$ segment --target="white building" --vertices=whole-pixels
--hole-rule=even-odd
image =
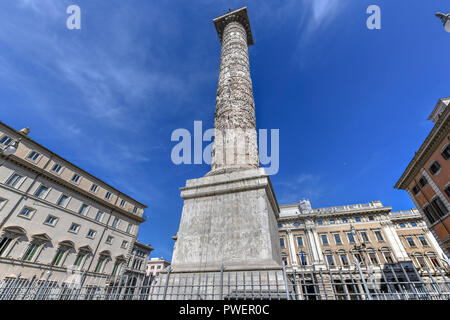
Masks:
[[[0,278],[17,277],[42,279],[51,270],[51,281],[62,281],[67,278],[67,272],[74,269],[86,272],[87,276],[101,276],[106,278],[110,275],[115,276],[128,263],[133,246],[137,236],[140,223],[146,221],[143,216],[146,206],[104,182],[26,136],[26,132],[19,132],[0,122]],[[16,152],[9,155],[7,150],[20,140]]]

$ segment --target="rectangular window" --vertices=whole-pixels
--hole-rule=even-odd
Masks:
[[[9,145],[12,141],[12,138],[8,137],[10,136],[4,135],[0,140],[0,144],[4,145],[5,146]]]
[[[14,188],[16,188],[19,184],[23,177],[21,175],[14,173],[14,174],[10,176],[10,177],[6,182],[6,184]]]
[[[31,261],[37,250],[39,246],[38,244],[33,242],[33,243],[30,244],[25,253],[23,257],[23,260],[27,261]]]
[[[428,182],[426,178],[423,176],[419,179],[419,185],[420,183],[421,187],[425,187],[426,186]]]
[[[59,199],[57,203],[58,206],[65,207],[67,204],[69,197],[63,194]]]
[[[370,240],[368,236],[367,232],[363,231],[359,234],[361,234],[361,239],[362,237],[363,242],[370,242]]]
[[[78,174],[74,173],[71,180],[72,182],[77,183],[79,182],[81,177]]]
[[[377,230],[375,231],[374,232],[375,236],[378,242],[380,242],[384,241],[383,235],[382,235],[381,231]]]
[[[334,234],[334,239],[336,244],[338,245],[342,244],[342,240],[341,239],[340,234]]]
[[[413,195],[417,195],[420,191],[420,188],[416,185],[415,184],[412,188],[412,191]]]
[[[62,168],[62,166],[58,164],[54,164],[52,168],[52,171],[58,174],[61,172]]]
[[[374,216],[369,216],[369,221],[374,221]]]
[[[440,217],[444,217],[448,212],[447,208],[446,207],[442,201],[439,197],[436,197],[435,199],[431,201],[432,204],[435,210],[438,214]]]
[[[285,248],[285,242],[284,238],[280,238],[280,246],[281,248]]]
[[[441,153],[442,157],[446,160],[449,160],[450,158],[450,144],[448,144]]]
[[[414,227],[418,226],[417,225],[417,223],[415,222],[411,222],[411,226]]]
[[[34,210],[33,210],[29,208],[25,207],[26,208],[23,208],[19,215],[22,216],[30,218],[31,217]]]
[[[317,223],[319,225],[323,225],[323,221],[322,220],[318,220]]]
[[[355,221],[358,222],[362,221],[361,220],[361,218],[359,217],[355,217]]]
[[[51,225],[55,225],[57,221],[57,218],[53,216],[49,215],[45,220],[44,223]]]
[[[69,229],[70,233],[71,232],[77,233],[79,231],[80,225],[73,223],[72,224]]]
[[[403,228],[405,228],[405,224],[404,223],[400,223],[400,227]]]
[[[125,203],[125,200],[121,200],[120,205],[120,207],[124,207]]]
[[[430,205],[426,205],[423,209],[425,215],[431,224],[433,224],[437,219],[437,215],[434,210],[432,206]]]
[[[88,205],[86,204],[82,204],[80,208],[78,213],[84,215],[87,213]]]
[[[95,237],[96,233],[96,231],[91,229],[90,229],[87,234],[88,237],[93,238]]]
[[[304,246],[303,242],[303,238],[301,236],[297,236],[299,237],[296,237],[297,241],[297,245],[300,247],[303,247]]]
[[[110,200],[111,198],[111,194],[112,196],[111,192],[107,191],[105,195],[105,199]]]
[[[424,246],[428,246],[427,239],[426,241],[425,237],[421,236],[420,235],[419,240],[423,247]]]
[[[329,244],[328,240],[327,235],[323,235],[325,234],[321,235],[322,244],[324,245],[328,245]]]
[[[112,244],[113,240],[113,237],[112,236],[108,236],[106,240],[106,243],[111,244]]]
[[[447,195],[450,199],[450,185],[448,185],[445,189],[446,196]]]
[[[93,183],[90,189],[90,191],[95,193],[97,191],[98,187],[98,185],[94,184]]]
[[[430,165],[429,169],[431,174],[435,175],[439,172],[441,167],[440,168],[440,164],[436,161],[435,161]]]
[[[137,209],[136,205],[133,209],[133,213],[136,214],[137,212],[138,207]]]
[[[342,222],[345,223],[349,222],[348,221],[348,219],[346,218],[342,218]]]
[[[118,227],[119,219],[120,218],[115,217],[112,224],[112,227],[117,228]]]
[[[27,158],[35,162],[38,158],[40,154],[39,153],[35,151],[31,151],[28,155]]]
[[[96,215],[95,220],[101,222],[103,218],[103,212],[99,210]]]
[[[330,222],[330,224],[335,224],[335,220],[331,219]]]
[[[129,241],[124,241],[126,240],[122,241],[121,247],[123,248],[127,248],[128,242]]]
[[[41,185],[37,190],[35,193],[35,196],[39,198],[44,199],[46,196],[49,189],[49,188],[43,185]]]
[[[355,243],[354,237],[352,233],[347,233],[347,236],[349,243]]]
[[[131,233],[132,229],[132,225],[130,222],[127,227],[127,228],[126,232],[129,233]]]

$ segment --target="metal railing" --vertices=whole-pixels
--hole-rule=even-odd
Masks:
[[[273,300],[450,300],[450,289],[449,272],[439,269],[432,271],[428,269],[421,275],[416,268],[406,268],[401,265],[392,264],[374,272],[361,269],[357,264],[355,268],[320,268],[313,266],[296,269],[283,266],[282,270],[259,271],[228,271],[223,268],[215,272],[189,273],[173,273],[169,268],[165,273],[153,278],[138,278],[131,274],[122,274],[114,279],[96,278],[87,278],[82,274],[65,282],[53,281],[49,272],[44,279],[13,277],[8,277],[0,281],[0,300],[258,300],[262,299]]]

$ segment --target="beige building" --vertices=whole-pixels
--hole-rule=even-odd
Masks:
[[[296,270],[298,273],[322,270],[325,274],[323,279],[328,279],[328,283],[323,284],[322,293],[317,291],[317,286],[310,285],[317,293],[323,295],[326,290],[330,296],[336,295],[339,290],[330,286],[330,278],[329,271],[340,271],[334,274],[333,283],[349,282],[359,277],[356,261],[365,275],[375,277],[378,284],[383,276],[382,271],[398,265],[404,267],[413,274],[408,276],[412,279],[417,275],[413,271],[412,264],[416,267],[419,275],[425,279],[430,275],[440,278],[442,270],[449,270],[446,256],[426,225],[417,209],[396,212],[392,212],[390,207],[384,207],[380,201],[374,201],[369,203],[312,209],[309,200],[304,200],[299,203],[280,206],[279,230],[282,255],[283,261],[290,271]],[[359,283],[359,292],[365,292]],[[309,292],[307,287],[304,291]]]
[[[130,260],[140,224],[146,220],[143,215],[146,206],[104,182],[26,136],[26,132],[18,132],[0,121],[0,279],[7,277],[17,277],[42,279],[49,276],[52,281],[60,282],[65,280],[70,270],[83,270],[88,277],[100,277],[117,276]]]
[[[152,258],[148,261],[147,266],[147,276],[155,276],[159,275],[160,272],[172,264],[170,262],[162,258]]]

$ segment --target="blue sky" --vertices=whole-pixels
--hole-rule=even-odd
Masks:
[[[16,0],[0,2],[0,82],[1,120],[16,129],[31,126],[30,137],[100,178],[147,205],[148,221],[141,226],[139,240],[155,247],[152,257],[161,256],[171,260],[173,241],[170,237],[176,234],[183,204],[178,192],[188,179],[201,177],[210,170],[208,164],[174,166],[169,156],[175,143],[170,141],[171,132],[179,127],[193,131],[193,121],[202,120],[204,129],[212,127],[221,47],[211,20],[230,9],[247,6],[255,43],[249,50],[258,128],[280,129],[280,171],[271,177],[279,204],[292,203],[308,197],[314,207],[334,206],[378,200],[397,211],[414,207],[406,192],[395,190],[393,186],[433,126],[427,119],[439,98],[449,97],[450,37],[434,14],[438,11],[450,12],[450,2],[443,0],[387,0],[184,1],[124,0]],[[66,8],[73,3],[81,7],[82,30],[66,29]],[[381,30],[368,30],[366,9],[371,3],[381,7]]]

